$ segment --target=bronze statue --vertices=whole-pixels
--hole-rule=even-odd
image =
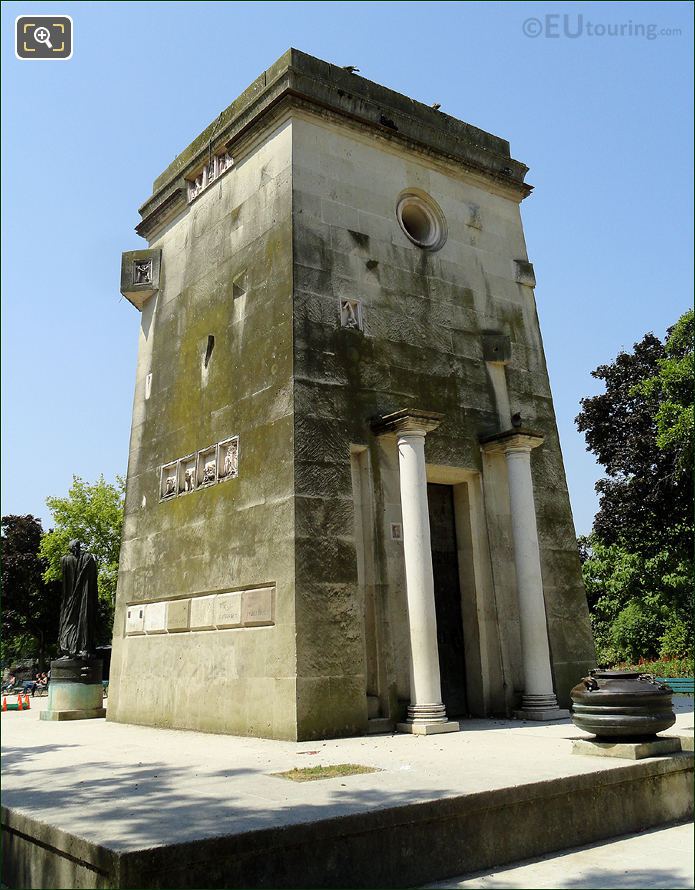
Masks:
[[[63,657],[72,657],[89,658],[95,651],[98,602],[97,583],[97,566],[95,558],[91,553],[82,550],[82,544],[76,540],[71,540],[69,546],[69,553],[61,559],[61,565],[63,580],[63,595],[60,614],[59,637],[59,648]]]

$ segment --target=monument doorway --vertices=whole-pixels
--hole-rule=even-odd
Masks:
[[[427,488],[431,541],[439,661],[442,699],[449,717],[464,716],[468,714],[461,593],[453,486],[449,485],[428,483]]]

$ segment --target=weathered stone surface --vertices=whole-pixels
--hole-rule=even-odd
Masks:
[[[476,714],[512,713],[522,692],[521,657],[505,458],[481,455],[479,438],[499,432],[498,405],[487,362],[503,365],[510,407],[546,439],[531,459],[554,682],[561,705],[594,657],[562,461],[519,210],[526,167],[510,157],[507,142],[292,49],[256,81],[158,177],[138,228],[161,255],[159,290],[142,308],[108,720],[304,739],[363,732],[367,727],[367,695],[378,701],[379,717],[400,721],[410,694],[409,646],[402,544],[391,539],[390,524],[402,522],[395,439],[377,440],[370,420],[410,406],[441,413],[445,420],[425,441],[427,469],[456,491],[469,704]],[[238,477],[160,502],[160,468],[168,462],[239,436]],[[449,238],[438,251],[421,250],[406,236],[395,215],[400,193],[416,186],[432,198],[445,216]],[[208,154],[227,149],[235,165],[188,204],[186,178],[197,177]],[[199,705],[195,688],[210,683],[233,707],[214,714]],[[343,300],[360,301],[362,330],[341,325]],[[167,659],[188,679],[175,696],[160,667]],[[143,705],[142,677],[151,677],[150,706]],[[143,632],[130,609],[144,600]]]

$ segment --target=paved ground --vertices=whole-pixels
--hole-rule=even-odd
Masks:
[[[651,830],[612,841],[582,847],[473,875],[461,876],[427,886],[434,888],[464,888],[468,890],[514,888],[521,890],[541,890],[545,888],[590,888],[601,890],[611,888],[685,890],[694,887],[694,831],[692,823]]]
[[[3,803],[46,821],[56,821],[72,833],[123,851],[163,843],[173,837],[182,842],[241,830],[299,823],[372,809],[518,785],[524,783],[613,769],[630,761],[572,755],[570,739],[587,736],[567,721],[550,724],[485,720],[462,721],[462,732],[427,737],[399,734],[305,743],[296,743],[140,727],[97,720],[58,723],[38,720],[47,699],[33,699],[30,713],[2,713],[3,763]],[[687,887],[687,875],[681,876],[671,850],[658,848],[629,877],[630,883],[607,884],[609,864],[615,858],[616,879],[626,880],[623,847],[599,845],[584,855],[594,871],[596,883],[559,884],[560,878],[568,878],[563,856],[553,857],[559,869],[544,879],[522,871],[518,879],[505,869],[460,886],[521,887]],[[291,768],[351,762],[377,768],[378,772],[298,784],[271,775]],[[666,734],[693,732],[692,697],[677,698],[677,725]],[[670,876],[658,884],[655,869]],[[504,884],[499,880],[518,880],[522,883]],[[599,859],[601,849],[608,858]]]

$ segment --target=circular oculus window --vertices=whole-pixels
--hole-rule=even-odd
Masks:
[[[410,241],[420,248],[428,250],[437,250],[443,246],[447,237],[447,230],[446,221],[441,209],[431,197],[422,192],[406,191],[400,197],[397,204],[396,213],[398,221],[403,231]]]

